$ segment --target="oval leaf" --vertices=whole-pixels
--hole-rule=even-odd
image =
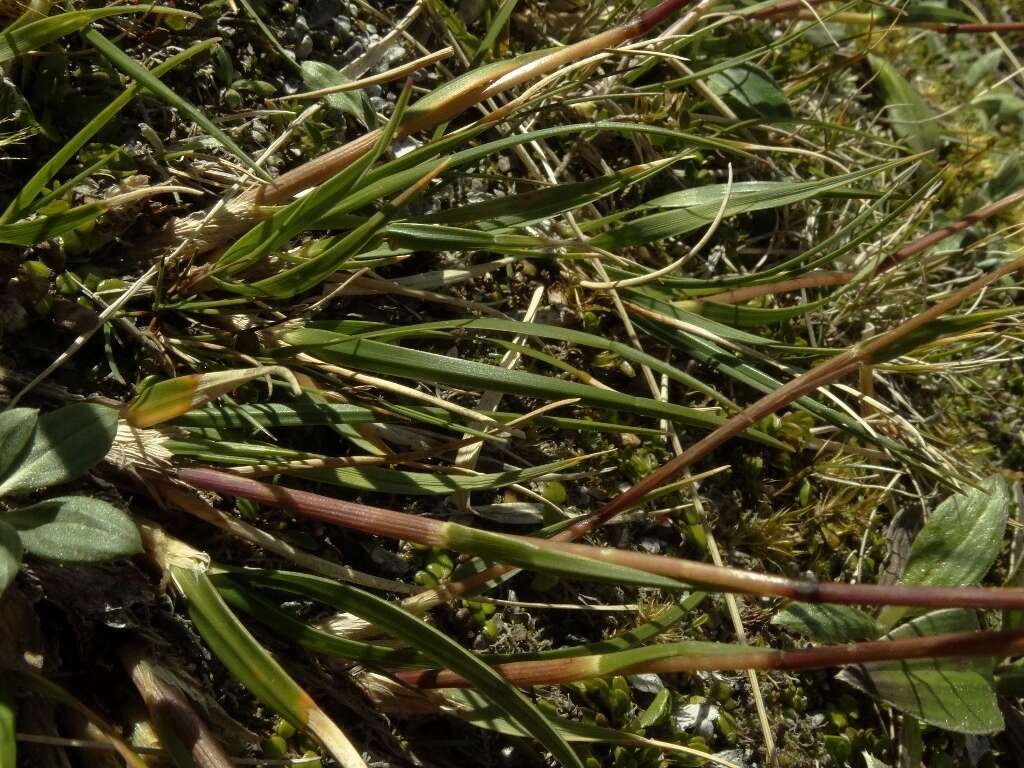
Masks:
[[[894,133],[914,152],[934,151],[938,148],[941,138],[941,133],[933,111],[920,94],[889,61],[874,54],[868,54],[868,60],[877,80],[878,85],[888,108],[886,114]]]
[[[771,624],[781,626],[792,632],[806,636],[818,642],[833,643],[849,642],[877,638],[881,633],[881,628],[874,618],[860,610],[848,606],[827,604],[816,605],[812,604],[793,603],[784,609],[772,619]]]
[[[964,586],[978,584],[990,568],[1001,550],[1011,502],[1009,492],[1002,478],[993,478],[983,487],[949,497],[934,510],[913,543],[904,574],[898,582],[903,585],[928,586]],[[891,627],[912,610],[904,607],[888,607],[878,616],[883,628]]]
[[[708,75],[707,84],[710,90],[719,97],[742,118],[755,118],[786,119],[794,116],[784,93],[769,73],[752,63],[746,62],[736,66]]]
[[[14,579],[20,567],[22,552],[22,546],[17,532],[8,524],[0,521],[0,596]]]
[[[1004,725],[992,683],[992,659],[927,659],[911,661],[891,661],[846,668],[838,674],[839,679],[925,722],[944,729],[964,733],[989,733],[1002,730]],[[954,609],[929,613],[903,625],[886,635],[886,639],[902,639],[942,633],[977,629],[977,621],[972,612]]]
[[[18,466],[0,482],[0,496],[13,493],[23,493],[73,480],[81,476],[104,457],[113,443],[117,428],[117,413],[113,408],[91,403],[75,403],[61,408],[40,417],[31,443]]]
[[[25,551],[42,558],[64,562],[93,563],[141,553],[142,545],[137,527],[127,514],[107,502],[80,496],[68,496],[54,498],[16,511],[6,518],[17,531]]]
[[[19,459],[34,434],[38,418],[38,413],[35,409],[25,408],[13,408],[0,413],[0,478],[6,477]]]

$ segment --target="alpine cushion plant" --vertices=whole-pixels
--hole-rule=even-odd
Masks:
[[[106,457],[116,439],[118,412],[108,406],[77,402],[43,414],[32,408],[11,408],[0,413],[0,594],[10,585],[19,570],[23,556],[28,555],[60,563],[96,563],[137,554],[143,550],[136,525],[125,512],[103,500],[80,495],[50,496],[32,503],[24,497],[79,479]]]
[[[348,768],[383,763],[554,764],[606,768],[758,764],[915,765],[990,749],[993,763],[1010,759],[1024,676],[1024,559],[1018,531],[1019,469],[1021,220],[1023,128],[1015,10],[968,3],[676,0],[617,3],[425,0],[203,3],[67,8],[36,0],[0,8],[0,157],[0,339],[0,761],[9,764],[18,748],[112,748],[135,767],[144,748],[180,768],[225,768],[238,759],[331,759]],[[74,723],[41,722],[28,696],[58,701]],[[76,404],[41,413],[21,406],[44,400]],[[102,569],[53,567],[122,558]]]

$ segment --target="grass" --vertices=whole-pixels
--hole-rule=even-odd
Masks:
[[[1022,628],[1019,274],[1024,173],[1017,156],[1024,126],[1019,19],[996,3],[727,2],[555,3],[223,3],[169,7],[0,4],[2,85],[11,116],[0,123],[5,182],[0,187],[0,395],[0,611],[12,629],[0,641],[0,765],[45,763],[60,748],[75,761],[106,748],[134,765],[153,753],[180,767],[222,768],[241,758],[298,764],[557,765],[618,768],[715,765],[956,765],[979,753],[986,765],[1010,764],[1020,717]],[[66,414],[88,412],[104,429],[78,428]]]

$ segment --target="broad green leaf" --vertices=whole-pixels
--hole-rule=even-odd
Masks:
[[[609,231],[594,236],[590,242],[599,247],[614,250],[625,246],[643,244],[688,233],[711,224],[720,210],[726,189],[726,185],[713,185],[709,187],[669,194],[651,201],[634,209],[637,213],[653,207],[670,209],[646,215],[624,223],[618,223],[619,214],[586,225],[585,230],[604,224],[610,225]],[[724,216],[729,217],[742,213],[769,209],[812,198],[865,179],[895,167],[895,163],[884,163],[846,174],[812,181],[751,182],[742,187],[738,194],[730,194],[726,204]]]
[[[1011,503],[1009,491],[1003,478],[993,477],[981,487],[948,497],[930,514],[926,523],[913,542],[905,571],[898,583],[902,585],[923,586],[965,586],[979,584],[1001,551]],[[880,612],[879,621],[885,629],[894,626],[899,619],[911,612],[911,608],[891,606]]]
[[[137,526],[125,512],[102,500],[79,496],[66,496],[53,498],[15,511],[5,518],[17,531],[25,551],[36,556],[60,562],[90,563],[130,556],[142,552],[142,545]]]
[[[13,408],[0,413],[0,481],[6,478],[17,464],[23,452],[33,437],[35,432],[38,419],[38,410],[27,408]]]
[[[965,83],[969,88],[974,89],[983,79],[992,75],[998,70],[999,65],[1006,54],[1002,49],[996,48],[979,57],[971,64],[963,78]]]
[[[1004,725],[992,682],[993,660],[984,658],[969,659],[934,659],[882,662],[846,668],[839,673],[839,679],[925,722],[943,729],[964,733],[990,733],[1004,729]],[[898,627],[887,635],[885,639],[904,639],[944,633],[978,629],[977,620],[972,612],[959,609],[952,609],[928,613]]]
[[[88,403],[75,403],[43,415],[38,419],[37,428],[26,452],[22,453],[18,466],[0,481],[0,496],[15,493],[24,493],[76,479],[85,473],[105,456],[113,443],[117,427],[117,412],[110,407]]]
[[[838,643],[874,639],[880,635],[882,630],[873,617],[858,609],[849,606],[826,604],[812,604],[792,603],[774,616],[771,623],[819,642],[828,643]]]
[[[493,391],[537,397],[546,400],[575,397],[590,405],[645,414],[711,430],[724,422],[725,418],[678,405],[630,395],[564,380],[436,354],[363,339],[354,339],[310,328],[282,331],[278,338],[288,344],[280,353],[285,356],[301,351],[325,361],[375,373],[420,381],[436,382],[479,391]],[[779,447],[781,443],[755,430],[749,430],[743,434],[750,439]]]
[[[125,53],[96,29],[88,29],[83,37],[115,66],[148,90],[200,126],[204,131],[245,164],[248,168],[265,181],[270,181],[270,177],[222,130],[199,109],[161,82],[155,74],[140,64],[133,58]]]
[[[747,62],[736,66],[715,72],[707,77],[707,84],[710,90],[721,99],[741,118],[766,118],[770,120],[781,120],[793,118],[793,114],[785,95],[770,74],[753,63]]]
[[[19,570],[23,551],[21,541],[16,530],[0,518],[0,596],[13,581]]]
[[[914,152],[933,152],[938,149],[941,139],[941,131],[935,113],[918,92],[889,61],[875,54],[868,54],[867,57],[887,106],[886,115],[895,134]]]
[[[475,688],[523,730],[544,745],[562,765],[583,768],[580,759],[537,708],[520,692],[485,663],[446,635],[398,607],[361,590],[323,578],[302,574],[279,571],[247,571],[242,573],[251,583],[286,591],[319,601],[343,611],[348,611],[371,623],[386,634],[403,641],[432,657],[439,666],[454,670],[472,683]]]
[[[373,109],[363,91],[355,92],[336,92],[323,97],[329,107],[354,118],[370,129],[374,128]],[[304,83],[311,91],[346,84],[350,79],[329,64],[317,61],[308,60],[301,63],[301,75]]]
[[[40,19],[0,33],[0,65],[17,56],[42,47],[48,43],[75,32],[100,19],[112,16],[135,13],[195,16],[191,13],[163,6],[143,5],[134,6],[126,5],[115,5],[102,8],[71,11]]]

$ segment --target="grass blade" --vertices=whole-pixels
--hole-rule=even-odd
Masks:
[[[126,54],[97,30],[89,29],[84,34],[85,39],[108,59],[111,63],[138,83],[173,107],[193,121],[231,153],[244,163],[251,171],[268,182],[271,178],[237,144],[200,110],[160,81],[157,76]]]
[[[156,13],[189,17],[195,17],[194,13],[163,6],[143,5],[137,6],[116,5],[103,8],[88,9],[71,11],[40,19],[27,24],[13,26],[0,34],[0,65],[20,55],[39,48],[66,35],[76,32],[94,21],[113,16],[134,13]]]
[[[678,405],[630,395],[551,377],[474,362],[357,338],[353,339],[313,328],[290,329],[284,326],[273,333],[274,339],[287,345],[279,351],[283,357],[302,351],[324,361],[384,375],[393,375],[402,378],[443,383],[468,389],[526,395],[546,399],[577,398],[590,405],[654,416],[705,429],[714,428],[725,421],[722,417]],[[781,448],[786,446],[761,432],[751,429],[744,434],[748,439]]]
[[[564,739],[534,705],[486,664],[453,640],[400,608],[361,590],[314,576],[278,571],[246,571],[239,572],[249,583],[286,591],[322,602],[371,622],[385,633],[402,640],[434,659],[436,663],[458,670],[471,684],[524,730],[544,745],[562,765],[582,768],[582,762]]]
[[[221,598],[205,573],[192,567],[170,566],[170,578],[188,601],[189,616],[211,651],[250,692],[279,715],[315,738],[346,768],[366,768],[359,753],[335,724],[242,625]]]
[[[135,84],[130,86],[103,109],[84,126],[55,153],[43,165],[22,188],[0,216],[0,226],[26,214],[34,200],[45,187],[78,151],[137,95],[139,87]],[[210,49],[216,44],[216,40],[207,40],[195,44],[184,51],[171,57],[151,71],[153,77],[158,78],[200,53]]]

